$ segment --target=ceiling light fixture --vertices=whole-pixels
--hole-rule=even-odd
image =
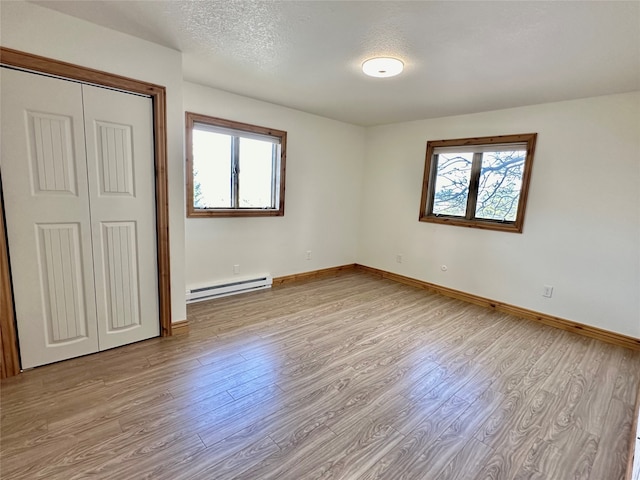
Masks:
[[[362,65],[362,69],[365,74],[369,76],[382,78],[395,76],[401,73],[404,67],[404,63],[399,59],[388,57],[377,57],[366,60]]]

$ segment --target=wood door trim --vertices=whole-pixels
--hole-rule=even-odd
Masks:
[[[0,46],[0,64],[21,69],[129,92],[147,95],[151,98],[153,108],[156,211],[159,319],[161,336],[172,336],[171,312],[168,186],[167,155],[166,100],[166,91],[165,87],[65,62],[7,48]],[[0,314],[0,328],[2,351],[0,379],[19,373],[19,363],[17,347],[17,333],[15,327],[13,295],[10,282],[5,280],[10,279],[8,252],[4,227],[4,213],[0,219],[3,223],[0,242],[0,279],[2,279]]]
[[[0,194],[0,278],[1,282],[0,295],[0,367],[0,378],[5,378],[17,375],[20,371],[20,364],[15,323],[13,303],[13,295],[10,274],[10,270],[8,258],[4,214],[3,199]]]

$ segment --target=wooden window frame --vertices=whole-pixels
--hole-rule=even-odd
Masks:
[[[185,121],[186,165],[186,210],[188,218],[217,217],[251,217],[274,216],[284,216],[285,192],[286,154],[287,132],[270,128],[219,118],[191,112],[185,112]],[[194,204],[193,147],[193,139],[192,134],[196,123],[205,124],[237,131],[276,137],[280,139],[280,151],[279,168],[272,170],[278,173],[272,177],[273,182],[279,181],[279,185],[273,187],[271,192],[277,192],[277,203],[276,208],[261,209],[247,208],[196,208]],[[238,176],[234,169],[230,174],[232,183],[232,194],[235,199],[234,204],[238,205]]]
[[[169,219],[168,194],[167,148],[166,107],[166,87],[138,80],[3,47],[0,47],[0,64],[6,66],[114,89],[148,96],[152,99],[153,110],[156,219],[157,263],[160,336],[172,336],[170,268]],[[20,363],[18,349],[18,340],[15,326],[13,294],[10,278],[9,254],[4,229],[3,203],[0,196],[0,221],[3,225],[0,229],[0,280],[2,280],[0,291],[0,355],[1,362],[0,379],[20,374]]]
[[[527,134],[520,134],[428,141],[426,151],[419,220],[418,221],[516,233],[522,233],[537,136],[537,132]],[[474,160],[470,177],[470,185],[465,217],[441,215],[433,213],[434,192],[437,175],[437,160],[433,150],[440,147],[463,147],[507,144],[526,143],[526,154],[516,218],[514,222],[507,222],[488,219],[480,219],[472,217],[475,211],[480,173],[479,153],[474,153]]]

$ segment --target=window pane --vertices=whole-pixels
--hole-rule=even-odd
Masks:
[[[240,138],[239,153],[239,208],[275,208],[272,201],[273,169],[273,149],[276,145],[272,142],[246,138]]]
[[[193,171],[194,193],[194,208],[232,208],[231,185],[231,159],[232,155],[231,142],[232,137],[228,135],[195,129],[192,136],[193,146]]]
[[[469,183],[473,157],[473,152],[467,153],[442,153],[437,156],[437,174],[433,206],[433,214],[459,216],[464,217],[466,212],[467,199],[469,190]]]
[[[513,222],[516,218],[522,183],[522,178],[526,154],[526,150],[515,150],[513,151],[489,152],[483,153],[475,216],[479,218]]]

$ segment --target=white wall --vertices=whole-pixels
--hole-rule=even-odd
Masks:
[[[640,338],[640,93],[627,94],[369,128],[358,127],[183,82],[181,53],[28,3],[2,2],[0,41],[1,45],[167,86],[172,305],[173,321],[185,319],[184,288],[234,276],[231,267],[239,263],[242,276],[266,271],[278,276],[356,262]],[[527,214],[522,235],[417,222],[426,140],[527,132],[539,132]],[[183,110],[288,130],[286,213],[282,218],[187,219],[185,244],[183,153]],[[547,300],[540,295],[543,284],[555,286],[554,297]],[[398,252],[404,256],[403,264],[394,263]],[[306,260],[306,250],[313,251],[313,260]],[[450,267],[446,273],[439,270],[442,263]]]
[[[205,285],[212,281],[233,278],[233,264],[241,265],[238,277],[262,273],[280,276],[354,263],[356,257],[358,218],[360,207],[362,173],[364,154],[364,128],[332,120],[190,83],[184,83],[184,110],[287,131],[285,215],[281,217],[235,218],[194,218],[186,220],[186,261],[187,283],[188,288]],[[312,250],[312,260],[305,259],[307,250]]]
[[[0,40],[2,46],[109,72],[165,86],[167,90],[167,113],[169,198],[171,261],[172,321],[178,321],[186,318],[184,291],[184,201],[183,165],[182,60],[180,52],[169,49],[25,2],[2,2]]]
[[[358,263],[394,272],[492,299],[640,338],[640,92],[467,115],[368,128]],[[538,138],[523,234],[516,234],[418,222],[426,140],[496,135],[537,132]],[[555,286],[553,298],[542,298],[541,293],[544,284]],[[403,263],[395,263],[395,254],[404,254]],[[444,263],[449,271],[439,270]]]

